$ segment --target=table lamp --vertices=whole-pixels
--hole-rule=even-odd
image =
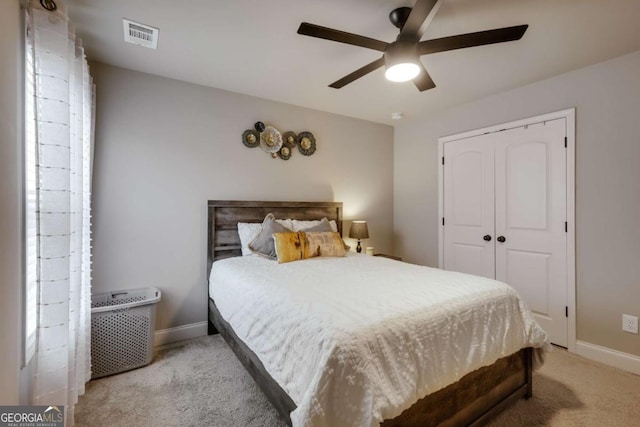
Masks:
[[[361,254],[362,249],[360,241],[362,239],[368,239],[369,237],[367,223],[368,222],[360,220],[358,221],[353,221],[350,228],[349,235],[350,238],[357,239],[357,243],[356,252]]]

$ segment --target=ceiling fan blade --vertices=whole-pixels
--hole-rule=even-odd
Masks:
[[[353,72],[329,85],[331,88],[339,89],[346,85],[367,74],[385,65],[384,57],[382,57],[368,64]]]
[[[419,75],[412,80],[420,92],[431,89],[436,87],[436,86],[431,77],[422,63],[420,61],[419,65],[421,69]]]
[[[300,24],[297,33],[299,34],[339,42],[371,49],[383,52],[387,47],[389,43],[359,35],[304,22]]]
[[[406,22],[401,30],[398,40],[419,41],[438,10],[443,0],[417,0]]]
[[[507,27],[498,29],[476,32],[435,39],[423,41],[418,44],[418,54],[422,55],[465,48],[504,42],[518,40],[523,36],[529,25],[518,25],[520,26]]]

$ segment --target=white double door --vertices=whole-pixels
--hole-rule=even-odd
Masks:
[[[444,268],[496,279],[505,282],[516,289],[555,344],[567,347],[567,288],[566,179],[565,118],[551,121],[444,143]]]

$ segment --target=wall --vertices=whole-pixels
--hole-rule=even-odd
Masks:
[[[206,254],[206,204],[208,199],[319,201],[344,201],[344,219],[368,219],[371,239],[363,243],[382,252],[391,251],[393,218],[393,128],[386,126],[140,73],[93,62],[90,69],[97,85],[97,109],[93,196],[93,292],[155,285],[163,291],[163,298],[158,308],[157,330],[203,321],[207,319]],[[273,159],[259,148],[249,149],[241,143],[241,134],[259,120],[283,130],[313,131],[319,148],[311,158],[295,152],[290,160]]]
[[[640,194],[638,187],[640,180],[640,119],[640,51],[616,59],[588,67],[452,109],[440,114],[395,127],[394,159],[394,252],[411,262],[435,266],[438,262],[438,234],[437,141],[440,137],[576,106],[576,236],[577,276],[577,340],[640,356],[640,336],[621,332],[621,313],[640,316]]]
[[[19,380],[22,350],[22,312],[21,308],[23,259],[22,252],[22,132],[22,35],[21,14],[18,0],[4,1],[0,15],[0,205],[0,370],[0,404],[5,405],[19,403]]]

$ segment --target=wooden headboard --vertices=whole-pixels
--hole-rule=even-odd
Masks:
[[[208,254],[207,277],[208,279],[212,263],[217,260],[230,257],[241,256],[241,249],[237,226],[237,222],[261,223],[268,213],[273,213],[278,218],[288,218],[300,220],[316,220],[325,217],[329,220],[336,220],[338,231],[342,236],[342,212],[343,206],[342,202],[285,202],[263,201],[210,201],[208,203],[208,239],[207,250]]]

